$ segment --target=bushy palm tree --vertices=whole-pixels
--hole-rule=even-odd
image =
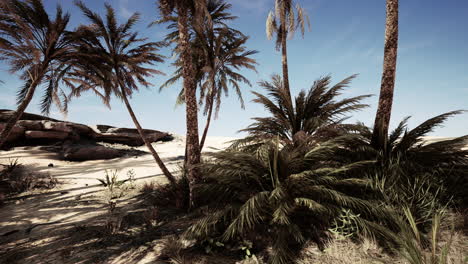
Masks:
[[[372,130],[362,125],[358,133],[341,139],[341,143],[344,147],[340,151],[339,156],[345,158],[344,162],[368,159],[371,157],[376,157],[380,166],[388,166],[394,161],[398,160],[401,167],[412,172],[433,172],[437,169],[440,172],[446,172],[453,171],[459,165],[466,165],[468,150],[464,149],[467,143],[468,135],[455,138],[428,142],[424,137],[452,116],[463,113],[465,111],[452,111],[429,119],[412,129],[408,129],[407,124],[409,117],[405,118],[388,136],[388,140],[382,149],[376,148],[372,145]]]
[[[175,178],[166,167],[146,136],[127,98],[141,85],[147,87],[151,84],[146,81],[147,77],[162,73],[157,70],[147,67],[163,61],[163,57],[156,52],[164,45],[160,42],[149,42],[139,37],[137,33],[132,31],[132,28],[139,19],[139,14],[135,13],[123,24],[118,25],[114,10],[109,4],[105,5],[107,11],[105,20],[85,6],[83,2],[77,0],[76,4],[91,23],[90,25],[81,25],[75,33],[76,47],[83,55],[81,60],[82,66],[74,81],[80,84],[74,91],[73,95],[78,96],[82,91],[91,90],[97,92],[107,104],[112,94],[122,99],[142,139],[152,154],[155,160],[171,184],[175,184]],[[99,93],[98,88],[103,90]]]
[[[211,154],[212,159],[201,166],[206,183],[201,186],[199,192],[201,205],[205,205],[206,216],[189,228],[186,235],[199,241],[212,239],[226,242],[247,239],[257,244],[265,243],[273,249],[269,263],[291,263],[308,241],[313,241],[322,249],[328,240],[328,231],[332,222],[345,208],[359,216],[356,221],[361,234],[382,236],[386,232],[376,223],[392,223],[391,210],[379,204],[377,200],[366,199],[374,190],[370,187],[369,180],[345,176],[349,172],[363,165],[356,163],[342,167],[324,166],[318,161],[325,157],[313,150],[306,154],[306,148],[280,148],[278,140],[273,140],[263,145],[263,149],[256,154],[238,151],[224,151]]]
[[[284,86],[290,97],[291,95],[289,81],[287,51],[287,37],[292,37],[296,30],[300,29],[303,37],[307,23],[310,29],[310,23],[309,18],[304,9],[298,4],[295,6],[296,12],[294,9],[294,4],[292,0],[275,0],[275,5],[274,10],[269,13],[266,23],[266,31],[268,39],[272,39],[274,34],[276,34],[276,48],[277,50],[281,49],[282,53],[282,67]]]
[[[192,24],[197,28],[201,25],[204,18],[210,19],[206,9],[206,0],[158,0],[158,6],[163,18],[167,18],[176,12],[177,26],[179,36],[178,41],[178,48],[181,54],[183,83],[186,103],[186,130],[187,162],[188,176],[191,183],[191,187],[202,178],[195,165],[199,164],[201,156],[199,144],[198,121],[198,111],[196,93],[196,89],[195,70],[194,63],[192,59],[189,30],[189,19],[192,19]],[[192,198],[189,203],[192,204]]]
[[[244,83],[251,86],[250,81],[238,72],[239,69],[244,68],[255,70],[256,61],[249,57],[258,51],[251,51],[246,49],[245,44],[249,38],[238,31],[226,25],[227,22],[235,18],[229,12],[231,5],[219,0],[209,0],[207,3],[207,8],[212,20],[205,22],[202,28],[203,35],[197,34],[194,29],[191,30],[192,34],[191,42],[192,48],[192,56],[196,72],[195,77],[200,89],[200,102],[205,102],[205,108],[204,112],[207,116],[206,124],[200,142],[200,150],[202,150],[208,131],[212,117],[214,106],[216,106],[215,116],[218,113],[221,103],[222,94],[227,95],[229,86],[234,88],[239,98],[242,109],[244,106],[243,99],[241,94],[240,83]],[[182,64],[180,57],[174,64],[178,68],[173,76],[160,87],[163,88],[170,86],[182,78]],[[167,35],[167,40],[173,42],[177,42],[178,36],[174,31]],[[176,28],[175,24],[176,20],[172,17],[164,22],[170,22],[168,29]],[[177,101],[178,104],[185,102],[183,86]]]
[[[398,41],[398,0],[386,0],[386,18],[385,39],[384,58],[382,78],[380,92],[378,107],[375,119],[372,140],[372,145],[381,147],[384,146],[387,139],[389,128],[392,106],[396,72]]]
[[[268,91],[268,95],[263,95],[257,92],[253,92],[256,97],[253,101],[262,105],[272,115],[268,117],[260,117],[252,118],[255,122],[245,129],[240,131],[249,132],[249,136],[244,139],[235,141],[232,147],[255,146],[264,139],[269,139],[278,136],[283,144],[291,144],[300,145],[310,143],[314,143],[327,140],[355,128],[357,126],[341,124],[346,118],[346,114],[368,106],[360,101],[370,96],[365,95],[337,100],[337,98],[341,93],[349,84],[355,75],[349,77],[330,87],[331,77],[327,76],[316,80],[309,91],[302,91],[297,95],[293,101],[289,95],[280,76],[274,75],[271,82],[264,81],[259,84]]]
[[[5,143],[12,129],[20,118],[31,101],[37,88],[44,85],[45,90],[41,102],[41,110],[44,114],[48,114],[52,103],[56,104],[62,112],[66,112],[66,105],[67,101],[64,93],[58,84],[70,85],[65,78],[71,69],[70,60],[76,55],[71,47],[71,41],[68,37],[67,27],[70,17],[69,13],[63,13],[61,7],[57,6],[55,17],[51,19],[45,10],[41,0],[5,0],[0,2],[0,59],[6,60],[10,65],[10,72],[19,74],[20,78],[24,83],[18,92],[17,101],[18,107],[0,134],[0,148]]]
[[[372,129],[362,126],[359,132],[336,139],[337,144],[341,147],[328,154],[341,164],[366,160],[376,160],[376,162],[362,169],[361,174],[367,174],[375,179],[375,181],[391,200],[397,203],[405,203],[410,208],[417,219],[418,223],[424,223],[428,221],[438,203],[444,205],[453,198],[453,202],[464,207],[468,207],[468,197],[465,190],[468,186],[468,151],[465,147],[468,143],[468,135],[455,138],[429,142],[424,137],[453,115],[460,114],[464,111],[452,111],[429,119],[412,129],[408,130],[407,123],[409,118],[405,118],[388,136],[388,140],[383,148],[372,145]]]

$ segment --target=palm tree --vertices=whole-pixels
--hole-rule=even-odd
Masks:
[[[315,155],[315,151],[305,152],[306,148],[280,148],[278,139],[265,144],[265,148],[257,155],[240,151],[224,151],[210,154],[213,158],[201,166],[205,176],[205,183],[199,188],[200,198],[206,198],[201,203],[204,207],[206,215],[187,230],[186,237],[201,242],[210,238],[217,241],[226,242],[249,240],[255,245],[272,246],[272,255],[268,263],[292,263],[306,243],[310,241],[315,242],[322,250],[329,239],[328,231],[334,219],[340,215],[342,209],[348,209],[357,215],[357,225],[363,233],[379,235],[381,228],[378,224],[392,223],[392,211],[384,206],[380,206],[378,200],[365,199],[368,195],[376,191],[369,186],[370,181],[346,176],[347,172],[352,171],[357,164],[350,164],[344,167],[323,167],[320,162],[308,158]]]
[[[398,0],[386,0],[386,20],[385,39],[384,58],[383,69],[380,93],[378,107],[375,119],[372,140],[372,144],[375,146],[383,147],[387,139],[391,114],[395,81],[397,57],[398,39]]]
[[[175,178],[166,167],[146,136],[127,98],[132,95],[133,91],[138,89],[138,84],[147,87],[151,84],[146,81],[147,77],[163,73],[159,71],[144,66],[163,62],[163,57],[156,53],[163,44],[159,42],[147,42],[145,38],[140,38],[136,32],[131,32],[132,28],[139,19],[139,13],[134,13],[124,24],[118,25],[114,10],[109,4],[105,4],[107,13],[105,22],[98,14],[93,12],[79,0],[76,4],[92,24],[85,26],[80,26],[75,34],[76,48],[83,54],[81,62],[83,66],[77,74],[74,81],[81,85],[73,91],[74,96],[85,90],[93,90],[97,92],[96,86],[102,88],[103,92],[99,93],[107,103],[112,93],[122,99],[142,139],[164,174],[171,184],[176,185]]]
[[[199,20],[209,17],[206,10],[206,0],[158,0],[158,7],[162,14],[163,18],[167,18],[173,13],[177,12],[177,26],[179,35],[178,44],[178,48],[181,54],[183,83],[186,103],[186,130],[187,162],[188,176],[190,183],[190,205],[193,205],[193,194],[192,189],[195,183],[201,181],[201,176],[196,166],[200,161],[201,155],[199,143],[198,122],[198,111],[196,93],[195,70],[192,58],[189,31],[189,18],[192,18],[192,24],[196,27],[203,23]]]
[[[256,147],[264,139],[268,140],[277,136],[281,139],[282,144],[302,145],[308,143],[314,143],[330,139],[351,130],[355,129],[356,125],[347,125],[341,123],[346,119],[345,115],[350,112],[362,109],[368,106],[360,102],[364,99],[370,97],[370,95],[365,95],[337,100],[337,98],[355,76],[354,75],[345,79],[331,87],[330,86],[331,77],[327,76],[316,80],[309,91],[300,91],[294,102],[289,95],[280,76],[274,75],[271,82],[264,81],[259,84],[268,91],[268,95],[263,95],[257,92],[253,92],[256,97],[253,101],[262,105],[272,115],[269,117],[262,117],[252,118],[255,122],[245,129],[241,131],[250,133],[248,137],[234,142],[232,148],[243,147]]]
[[[221,96],[223,92],[227,95],[229,85],[235,89],[241,103],[241,107],[244,108],[243,99],[241,94],[239,81],[251,86],[249,80],[235,70],[244,68],[255,70],[256,61],[248,57],[258,52],[246,50],[245,45],[248,38],[238,31],[227,26],[226,22],[235,19],[229,12],[231,5],[219,0],[209,0],[207,3],[207,9],[211,17],[210,23],[205,23],[203,27],[203,36],[198,36],[192,28],[192,57],[195,65],[196,77],[196,81],[199,85],[200,89],[200,102],[205,101],[205,108],[204,112],[207,116],[207,120],[200,143],[200,149],[202,151],[212,117],[214,106],[216,105],[215,118],[220,108],[221,100]],[[160,87],[163,88],[170,86],[182,78],[182,64],[180,58],[173,64],[178,67],[173,76]],[[172,31],[165,40],[176,42],[179,36]],[[185,103],[183,87],[177,100],[177,104]],[[168,29],[175,28],[175,18],[171,18],[170,23]]]
[[[241,106],[244,110],[244,105],[239,83],[239,81],[251,86],[251,84],[249,80],[235,70],[242,68],[250,69],[255,71],[255,67],[256,61],[248,57],[258,52],[246,50],[244,45],[248,38],[242,35],[236,36],[226,29],[218,34],[215,39],[209,42],[209,49],[207,63],[202,70],[207,71],[207,82],[202,84],[210,87],[206,98],[205,111],[205,115],[207,112],[207,120],[200,144],[200,149],[203,148],[210,124],[214,106],[216,103],[216,116],[220,108],[222,93],[228,94],[228,87],[231,86],[235,89],[241,104]]]
[[[282,51],[282,68],[284,85],[287,92],[291,96],[288,71],[287,50],[287,42],[288,34],[291,38],[296,30],[300,28],[303,37],[304,35],[306,22],[310,30],[310,22],[307,14],[299,4],[296,5],[296,15],[295,13],[292,0],[275,0],[275,9],[269,13],[266,23],[266,31],[268,39],[272,39],[275,32],[276,34],[276,49]]]
[[[24,83],[18,93],[17,99],[18,107],[0,134],[0,148],[4,145],[12,129],[20,118],[31,101],[37,88],[46,83],[44,95],[41,101],[41,109],[44,114],[48,115],[52,103],[56,104],[61,111],[66,112],[66,99],[63,92],[59,86],[60,82],[70,85],[64,78],[71,69],[69,62],[75,55],[71,47],[71,40],[67,37],[70,33],[66,30],[70,17],[68,13],[64,14],[60,6],[58,6],[53,21],[49,16],[44,8],[42,1],[38,0],[21,1],[17,0],[6,0],[0,2],[0,59],[7,60],[10,65],[10,72],[18,74]]]
[[[358,134],[344,136],[337,140],[342,147],[329,154],[344,164],[366,160],[377,160],[367,168],[362,168],[361,174],[368,174],[377,176],[381,182],[385,178],[387,186],[386,191],[392,188],[388,187],[395,184],[398,189],[410,188],[414,186],[423,187],[422,181],[430,183],[434,188],[428,189],[432,194],[436,194],[437,189],[442,188],[439,192],[447,191],[439,195],[443,204],[450,200],[463,207],[468,207],[468,196],[465,190],[468,186],[468,151],[465,147],[468,143],[468,135],[450,139],[428,142],[424,137],[452,116],[463,113],[463,111],[453,111],[430,118],[412,129],[408,129],[407,122],[409,117],[405,118],[389,135],[385,145],[376,148],[372,143],[373,131],[369,128],[362,126]],[[426,211],[422,214],[412,210],[419,219],[421,215],[430,216],[430,212]],[[399,196],[409,195],[413,200],[416,195],[415,190]]]

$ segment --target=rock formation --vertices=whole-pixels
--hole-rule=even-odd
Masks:
[[[95,128],[81,124],[58,120],[39,115],[24,113],[22,117],[13,129],[7,141],[7,147],[24,146],[51,145],[60,146],[62,157],[66,160],[75,160],[108,159],[118,157],[123,155],[122,150],[117,150],[107,146],[100,145],[99,142],[103,142],[113,144],[121,144],[129,146],[142,146],[144,143],[136,129],[126,128],[119,128],[106,125],[97,125]],[[150,142],[165,141],[169,141],[173,139],[171,135],[167,133],[154,130],[145,129],[144,132]],[[14,111],[6,110],[0,110],[0,132],[11,115]]]

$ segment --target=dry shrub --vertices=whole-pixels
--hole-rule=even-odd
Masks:
[[[306,249],[304,250],[302,258],[297,262],[302,264],[311,263],[334,264],[358,264],[381,263],[403,263],[384,254],[382,250],[378,246],[376,242],[366,239],[364,239],[362,243],[358,244],[351,241],[351,239],[345,239],[337,238],[332,241],[324,251],[320,251],[315,245],[311,245]]]
[[[175,185],[167,184],[161,184],[152,182],[144,184],[140,192],[147,197],[150,204],[158,207],[165,208],[174,208],[183,209],[188,208],[189,200],[189,182],[185,172],[182,176],[177,178]],[[182,206],[177,202],[181,201]]]
[[[158,208],[153,206],[153,207],[148,208],[143,214],[143,220],[145,224],[148,228],[151,228],[157,225],[157,220],[159,216],[159,212]]]
[[[5,197],[10,195],[32,190],[35,189],[49,189],[54,188],[57,184],[57,180],[47,173],[34,172],[33,168],[29,168],[19,163],[17,159],[15,160],[10,160],[8,165],[1,165],[0,170],[0,202],[2,197]]]

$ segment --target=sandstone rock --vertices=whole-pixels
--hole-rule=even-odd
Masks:
[[[124,154],[119,150],[98,145],[80,145],[78,146],[72,146],[64,147],[63,154],[63,159],[71,161],[99,160],[104,159],[111,159],[123,156]]]
[[[53,119],[45,116],[28,113],[25,112],[21,117],[21,120],[43,120],[58,121],[60,120]],[[10,110],[2,109],[0,109],[0,122],[5,122],[10,119],[14,111]]]
[[[88,137],[92,137],[95,133],[95,131],[90,127],[82,124],[74,123],[67,122],[67,126],[69,127],[78,134],[81,135],[87,136]]]
[[[42,139],[54,141],[66,139],[69,133],[57,131],[26,131],[25,133],[25,137],[28,139]]]
[[[7,143],[8,142],[14,141],[24,136],[25,129],[21,126],[17,125],[15,125],[9,135],[7,139]],[[4,130],[5,125],[4,123],[0,123],[0,132]]]
[[[72,132],[72,128],[68,127],[67,124],[68,123],[63,122],[45,121],[42,122],[44,129],[45,130],[49,130],[63,132],[69,133]]]
[[[16,124],[25,128],[25,130],[42,130],[43,128],[42,121],[40,120],[19,120]]]
[[[78,145],[89,144],[93,145],[97,142],[116,143],[131,146],[140,146],[144,144],[137,130],[132,128],[121,128],[105,125],[97,125],[95,129],[85,125],[76,123],[61,121],[38,115],[28,113],[24,113],[17,125],[13,130],[8,140],[10,145],[14,146],[25,145],[51,145],[49,144],[60,145],[67,144],[65,141]],[[169,134],[155,130],[145,129],[144,131],[147,137],[150,142],[163,141],[168,141],[174,138]],[[3,123],[11,117],[14,111],[0,109],[0,130],[3,129]]]
[[[95,140],[100,141],[108,143],[114,143],[123,144],[131,146],[139,146],[143,145],[143,142],[141,138],[138,134],[120,133],[100,133],[95,135]]]

